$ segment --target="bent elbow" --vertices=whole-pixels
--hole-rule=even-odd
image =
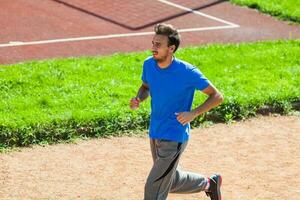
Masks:
[[[217,99],[218,97],[218,103],[221,104],[224,100],[224,98],[222,94],[220,93],[218,93],[217,97],[218,95]]]

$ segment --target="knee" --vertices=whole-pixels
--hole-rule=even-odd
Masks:
[[[146,181],[144,188],[145,193],[151,190],[151,188],[155,187],[154,186],[154,180],[153,180],[150,178],[149,177]]]
[[[153,184],[149,181],[147,180],[144,187],[144,200],[152,200],[153,198],[154,193],[153,190]]]

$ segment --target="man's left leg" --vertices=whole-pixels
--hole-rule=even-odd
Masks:
[[[145,186],[144,196],[144,200],[163,200],[167,199],[168,194],[171,188],[173,176],[178,164],[180,156],[183,151],[185,146],[180,143],[170,141],[160,140],[150,140],[151,150],[153,157],[153,162],[154,160],[153,166],[147,179]]]

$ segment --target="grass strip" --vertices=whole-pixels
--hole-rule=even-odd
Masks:
[[[102,137],[120,135],[145,130],[149,124],[150,103],[149,99],[138,111],[131,111],[128,106],[129,99],[135,95],[141,81],[142,62],[151,52],[140,52],[142,53],[118,54],[110,56],[73,58],[26,62],[7,66],[0,66],[0,148],[19,146],[41,143],[54,143],[81,137]],[[258,113],[264,114],[270,112],[286,114],[293,110],[299,110],[300,94],[300,40],[283,40],[251,43],[210,45],[180,49],[176,54],[177,57],[193,64],[199,68],[225,96],[225,102],[217,108],[198,118],[192,124],[193,128],[206,121],[225,122],[254,116]],[[201,92],[196,92],[194,106],[200,105],[206,98]]]
[[[230,0],[230,3],[231,2],[238,5],[245,6],[255,9],[259,10],[260,12],[269,14],[283,20],[294,22],[299,24],[300,22],[300,1],[298,0]]]

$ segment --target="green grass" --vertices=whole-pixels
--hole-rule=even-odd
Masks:
[[[128,106],[129,99],[134,96],[141,82],[142,61],[148,56],[149,52],[141,53],[119,54],[103,57],[75,58],[29,62],[0,67],[0,147],[17,146],[24,146],[36,143],[52,143],[79,137],[102,137],[110,135],[117,135],[144,130],[148,127],[150,107],[149,100],[136,111],[131,111]],[[273,112],[286,113],[293,109],[292,104],[300,101],[300,40],[263,42],[245,44],[225,45],[211,45],[181,49],[175,54],[179,58],[185,60],[199,67],[202,72],[216,85],[225,96],[225,101],[222,105],[194,121],[193,126],[197,126],[204,121],[208,120],[221,121],[227,121],[244,118],[255,115],[262,108],[266,107]],[[204,101],[205,96],[197,91],[194,106]]]
[[[248,6],[248,7],[256,9],[264,13],[266,13],[284,20],[292,21],[293,22],[300,23],[300,1],[298,0],[230,0],[230,2],[240,5]]]

